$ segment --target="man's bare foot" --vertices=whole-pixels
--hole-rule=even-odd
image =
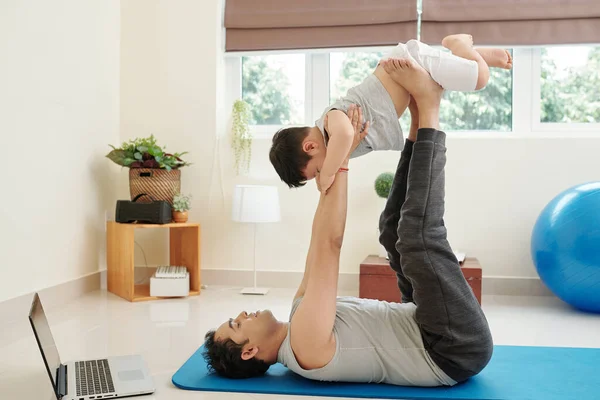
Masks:
[[[473,39],[472,35],[468,34],[456,34],[450,35],[445,37],[442,41],[442,45],[446,48],[452,51],[454,47],[467,45],[469,47],[473,47]]]
[[[425,69],[410,59],[387,59],[381,63],[384,69],[393,80],[407,90],[414,98],[414,102],[420,110],[425,106],[429,107],[434,106],[439,106],[443,90],[440,85],[436,83]]]
[[[413,96],[411,95],[410,94],[410,99],[408,107],[411,117],[413,125],[416,122],[418,125],[418,120],[419,114],[417,105],[415,100]]]
[[[419,113],[417,105],[414,97],[410,94],[410,101],[408,107],[410,113],[411,119],[411,124],[407,140],[414,142],[416,141],[420,122],[419,117]]]
[[[475,50],[479,53],[488,65],[490,67],[508,69],[512,69],[512,58],[509,51],[504,49],[494,48],[476,48]]]

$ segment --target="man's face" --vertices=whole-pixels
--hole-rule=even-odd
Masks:
[[[269,309],[250,313],[243,311],[236,318],[231,318],[220,326],[216,331],[215,336],[215,340],[220,341],[230,339],[239,344],[247,342],[242,351],[242,359],[248,359],[254,357],[260,349],[260,346],[264,346],[268,341],[272,334],[276,332],[278,322]]]

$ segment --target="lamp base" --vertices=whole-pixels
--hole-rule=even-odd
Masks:
[[[267,288],[262,288],[248,287],[243,289],[239,292],[242,294],[249,295],[264,295],[268,293],[269,289]]]

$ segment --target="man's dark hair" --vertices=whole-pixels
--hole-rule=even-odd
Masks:
[[[264,361],[254,357],[248,360],[244,360],[241,358],[243,346],[248,342],[240,344],[235,343],[232,339],[228,339],[221,341],[215,340],[215,330],[210,330],[205,336],[205,351],[203,356],[210,370],[228,378],[238,379],[255,377],[262,375],[269,369],[270,365]]]
[[[306,179],[302,171],[312,157],[302,150],[302,143],[310,131],[310,127],[292,127],[281,129],[274,134],[272,145],[269,156],[271,162],[280,178],[284,182],[291,188],[304,186]]]

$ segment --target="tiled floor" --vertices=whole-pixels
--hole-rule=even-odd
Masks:
[[[307,397],[277,396],[250,394],[191,392],[176,389],[171,383],[171,377],[176,370],[200,345],[205,332],[243,309],[252,310],[270,308],[280,320],[287,318],[294,290],[273,290],[265,297],[245,297],[237,293],[240,289],[224,288],[208,288],[198,297],[137,303],[130,303],[104,291],[94,292],[79,298],[60,309],[49,310],[48,317],[62,360],[99,357],[132,353],[143,354],[154,377],[157,389],[155,395],[139,397],[142,399],[196,400],[209,399],[303,399]],[[589,347],[600,347],[600,315],[591,315],[574,311],[553,297],[524,297],[484,296],[483,302],[485,311],[491,326],[496,344]],[[0,316],[2,327],[0,331],[0,399],[37,400],[49,400],[53,398],[49,381],[27,319],[28,310],[24,308],[22,320],[8,322]]]

